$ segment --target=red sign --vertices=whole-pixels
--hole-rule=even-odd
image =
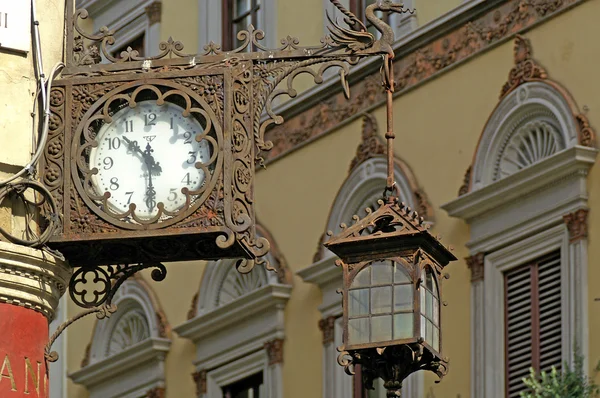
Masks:
[[[9,304],[0,304],[0,398],[46,398],[48,394],[48,380],[44,357],[44,349],[48,339],[48,322],[44,315],[33,310]]]

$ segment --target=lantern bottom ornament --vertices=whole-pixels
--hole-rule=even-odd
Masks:
[[[354,368],[358,364],[361,368],[362,383],[365,389],[374,389],[373,382],[378,378],[382,378],[384,382],[384,387],[387,391],[387,397],[401,397],[402,382],[411,374],[417,371],[425,370],[434,372],[440,379],[448,373],[448,362],[446,358],[442,358],[422,344],[424,339],[419,339],[416,343],[376,348],[370,348],[347,351],[343,347],[338,347],[339,354],[338,361],[348,375],[355,375]]]

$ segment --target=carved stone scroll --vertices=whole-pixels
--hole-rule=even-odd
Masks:
[[[570,243],[571,243],[587,238],[588,231],[587,222],[587,217],[590,210],[584,209],[580,209],[574,212],[563,216],[563,218],[567,226],[569,233]]]
[[[484,253],[478,253],[469,257],[465,258],[467,265],[471,271],[471,281],[472,283],[484,280]]]
[[[264,344],[265,349],[267,353],[268,358],[268,362],[270,366],[272,365],[279,364],[283,363],[283,357],[284,339],[274,339]]]
[[[192,374],[196,387],[196,391],[197,397],[199,397],[207,393],[207,371],[205,370],[201,370]]]
[[[318,324],[319,328],[323,335],[323,345],[327,345],[333,343],[335,338],[335,321],[337,318],[333,316],[328,317],[320,320]]]

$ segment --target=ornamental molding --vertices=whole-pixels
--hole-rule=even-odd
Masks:
[[[532,49],[529,40],[520,35],[517,34],[515,38],[514,49],[514,59],[515,65],[510,71],[508,80],[504,85],[501,91],[500,98],[501,99],[520,85],[529,81],[548,79],[548,75],[544,68],[536,61],[532,57]]]
[[[465,258],[467,265],[471,272],[471,283],[479,282],[484,280],[484,257],[485,257],[483,253],[478,253],[466,258]]]
[[[460,218],[469,222],[489,211],[496,209],[513,200],[534,194],[560,182],[578,176],[586,176],[589,170],[595,162],[598,149],[580,146],[574,146],[541,161],[529,167],[487,186],[471,192],[441,206],[451,216]]]
[[[337,317],[333,316],[329,316],[329,317],[319,320],[318,324],[319,328],[323,335],[323,345],[327,345],[333,343],[335,339],[335,324]]]
[[[587,238],[588,232],[588,228],[587,219],[589,210],[585,209],[580,209],[572,213],[563,216],[564,222],[566,223],[569,233],[569,239],[571,243]]]
[[[267,354],[269,367],[270,366],[283,363],[284,355],[284,340],[279,338],[278,339],[274,339],[265,343],[264,346]]]
[[[363,119],[361,141],[357,148],[355,156],[352,160],[350,165],[349,172],[350,173],[361,163],[376,156],[386,155],[386,146],[383,139],[379,135],[379,130],[377,121],[373,115],[369,113],[363,114]]]
[[[160,1],[156,1],[145,7],[145,11],[148,19],[149,25],[151,25],[162,22],[161,21],[162,7],[162,2]]]
[[[144,317],[148,324],[150,334],[150,338],[164,339],[170,341],[172,334],[171,327],[167,320],[166,315],[154,290],[147,282],[140,273],[135,274],[125,282],[115,296],[114,303],[119,306],[119,311],[107,320],[101,320],[97,319],[94,324],[93,332],[81,364],[84,367],[100,360],[105,357],[112,333],[122,317],[130,310],[139,310],[143,311]]]
[[[207,372],[204,368],[192,374],[193,379],[196,386],[196,396],[199,397],[206,393],[207,391]]]
[[[65,292],[68,281],[71,275],[71,270],[67,263],[48,252],[6,242],[0,241],[0,303],[5,303],[15,305],[34,310],[43,314],[50,322],[54,319],[60,298]]]
[[[155,387],[147,392],[146,398],[165,398],[166,396],[166,391],[164,387]]]
[[[394,47],[395,52],[394,79],[396,83],[396,96],[400,96],[419,85],[448,71],[454,67],[489,50],[521,33],[549,20],[563,12],[587,0],[543,0],[525,1],[521,0],[499,1],[482,1],[466,2],[449,13],[414,31],[397,42]],[[349,123],[362,114],[383,105],[385,101],[385,93],[380,84],[379,70],[374,62],[366,62],[352,72],[356,76],[366,76],[352,86],[351,97],[348,101],[333,80],[302,95],[286,104],[278,112],[286,119],[285,123],[266,132],[264,140],[273,142],[273,149],[264,155],[266,162],[271,162]]]
[[[515,65],[511,70],[507,81],[502,88],[499,101],[482,130],[472,163],[459,192],[459,196],[481,188],[526,168],[569,147],[576,145],[595,147],[595,132],[591,127],[586,116],[581,113],[569,92],[558,83],[550,79],[547,73],[532,56],[532,48],[529,40],[518,34],[514,42],[514,59]]]
[[[197,369],[213,369],[250,353],[257,351],[264,350],[264,343],[278,338],[283,339],[285,334],[284,319],[285,307],[291,295],[292,287],[288,285],[268,284],[261,288],[245,295],[235,300],[199,315],[178,326],[174,330],[179,336],[192,340],[196,345],[196,359],[195,363]]]
[[[91,398],[113,396],[126,392],[143,396],[150,390],[157,387],[164,387],[165,380],[164,369],[164,361],[170,349],[171,341],[163,338],[151,338],[126,349],[119,353],[89,365],[68,375],[74,383],[84,385],[88,390]]]
[[[469,193],[441,206],[450,216],[460,218],[470,225],[470,239],[466,245],[472,253],[491,253],[503,247],[526,238],[536,233],[560,224],[566,229],[564,215],[587,207],[588,195],[586,182],[589,170],[595,163],[598,150],[590,147],[574,146],[519,172],[480,189]]]

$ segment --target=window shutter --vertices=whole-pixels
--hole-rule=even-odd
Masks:
[[[519,392],[523,390],[523,384],[521,379],[527,375],[532,364],[532,351],[531,347],[532,337],[532,311],[531,266],[525,266],[509,272],[505,275],[506,319],[506,330],[507,386],[506,390],[508,398],[519,397]]]
[[[506,397],[511,398],[518,398],[525,389],[522,379],[528,376],[530,367],[540,370],[549,370],[553,365],[560,369],[562,357],[561,314],[561,294],[560,251],[557,251],[505,273],[505,330],[506,352]]]
[[[552,366],[556,366],[559,370],[562,362],[562,351],[561,286],[560,263],[560,252],[556,252],[549,256],[539,263],[539,336],[540,345],[539,352],[540,357],[539,362],[539,370],[549,370]]]

